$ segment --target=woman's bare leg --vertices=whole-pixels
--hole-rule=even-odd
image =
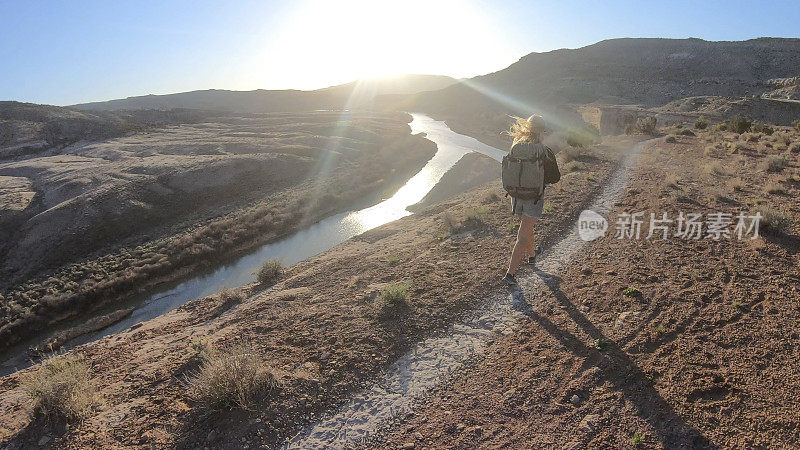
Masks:
[[[508,273],[515,274],[521,263],[523,257],[526,252],[529,251],[533,254],[533,229],[537,219],[529,217],[523,215],[518,232],[517,240],[513,249],[508,269]]]

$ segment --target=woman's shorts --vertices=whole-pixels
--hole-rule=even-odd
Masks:
[[[521,216],[523,215],[532,218],[541,218],[544,204],[544,196],[542,196],[537,203],[532,200],[518,200],[512,197],[512,211],[515,216]]]

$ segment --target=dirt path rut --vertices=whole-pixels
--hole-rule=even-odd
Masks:
[[[545,250],[537,265],[538,275],[519,276],[519,287],[508,293],[500,293],[470,320],[453,326],[448,334],[430,338],[420,343],[392,365],[382,379],[362,391],[332,414],[306,428],[287,443],[284,448],[322,449],[350,447],[366,440],[397,417],[401,417],[412,410],[416,401],[450,378],[455,371],[464,367],[465,363],[482,355],[486,347],[496,335],[512,333],[514,325],[527,318],[523,311],[536,305],[528,304],[526,297],[535,302],[535,292],[544,288],[541,275],[558,275],[585,243],[577,234],[577,226],[572,226],[570,232],[553,246]],[[630,169],[634,166],[638,153],[649,140],[636,145],[628,154],[589,208],[606,217],[625,187]]]

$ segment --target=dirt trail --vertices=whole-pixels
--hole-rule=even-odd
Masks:
[[[524,292],[533,292],[542,282],[540,276],[532,275],[527,277],[520,277],[520,287],[512,291],[510,295],[498,294],[487,307],[477,313],[473,319],[454,326],[449,334],[426,339],[392,365],[383,378],[357,395],[332,415],[310,426],[287,443],[285,448],[340,448],[354,445],[367,439],[395,418],[400,417],[412,410],[415,401],[423,397],[471,359],[482,355],[488,343],[498,334],[512,333],[512,327],[526,317],[524,313],[528,306],[524,299]],[[589,209],[604,215],[609,211],[624,189],[630,169],[635,165],[636,157],[647,141],[636,145],[626,157],[621,165],[611,177]],[[539,271],[552,275],[558,274],[585,242],[577,235],[577,227],[572,227],[570,232],[551,248],[546,249],[538,264]]]

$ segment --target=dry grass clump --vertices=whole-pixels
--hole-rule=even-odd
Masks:
[[[262,263],[262,265],[256,273],[259,283],[264,284],[274,283],[283,273],[283,265],[278,259],[268,259]]]
[[[217,350],[204,346],[203,351],[199,353],[201,365],[198,371],[186,379],[188,395],[205,409],[216,410],[237,408],[250,410],[265,399],[274,390],[279,386],[279,381],[274,371],[263,364],[263,356],[250,344],[241,344]]]
[[[679,184],[681,180],[681,179],[676,173],[670,172],[665,177],[665,182],[667,186],[676,189],[680,190],[681,188]]]
[[[786,159],[782,156],[775,155],[771,155],[766,157],[760,166],[760,169],[766,171],[775,173],[780,172],[784,169],[787,163]]]
[[[729,181],[728,184],[729,189],[734,192],[740,192],[744,190],[745,184],[740,178],[734,178]]]
[[[787,235],[791,234],[795,226],[795,219],[789,212],[769,206],[764,206],[757,208],[754,212],[760,213],[762,217],[760,226],[766,233],[774,235],[782,234]]]
[[[786,192],[783,186],[779,183],[774,181],[769,181],[771,182],[767,182],[764,188],[764,192],[768,194],[783,194]]]
[[[676,143],[677,141],[675,136],[673,135],[669,135],[665,138],[665,142],[668,143]]]
[[[581,162],[573,160],[565,164],[564,163],[563,169],[565,173],[573,172],[582,170],[584,166]]]
[[[704,154],[705,156],[714,157],[720,156],[720,152],[718,148],[717,147],[713,145],[708,145],[710,146],[706,146],[704,150]]]
[[[800,142],[797,142],[792,144],[788,147],[788,151],[792,153],[792,154],[796,154],[800,153]]]
[[[394,318],[409,310],[409,305],[407,301],[410,285],[407,283],[395,283],[387,286],[382,290],[376,301],[377,312],[380,320],[389,320]]]
[[[594,151],[590,148],[586,147],[573,147],[569,146],[564,148],[558,153],[561,157],[564,164],[574,161],[588,160],[596,156]]]
[[[100,403],[100,396],[91,380],[90,368],[80,356],[74,355],[52,356],[43,361],[35,371],[25,376],[21,381],[22,389],[32,401],[34,409],[34,414],[40,414],[48,419],[62,419],[68,422],[77,422],[88,418]]]
[[[704,165],[703,168],[706,173],[717,176],[721,176],[727,173],[724,167],[718,162],[712,162]]]
[[[752,149],[746,144],[742,142],[736,142],[733,144],[733,148],[732,153],[741,153],[750,152]]]

